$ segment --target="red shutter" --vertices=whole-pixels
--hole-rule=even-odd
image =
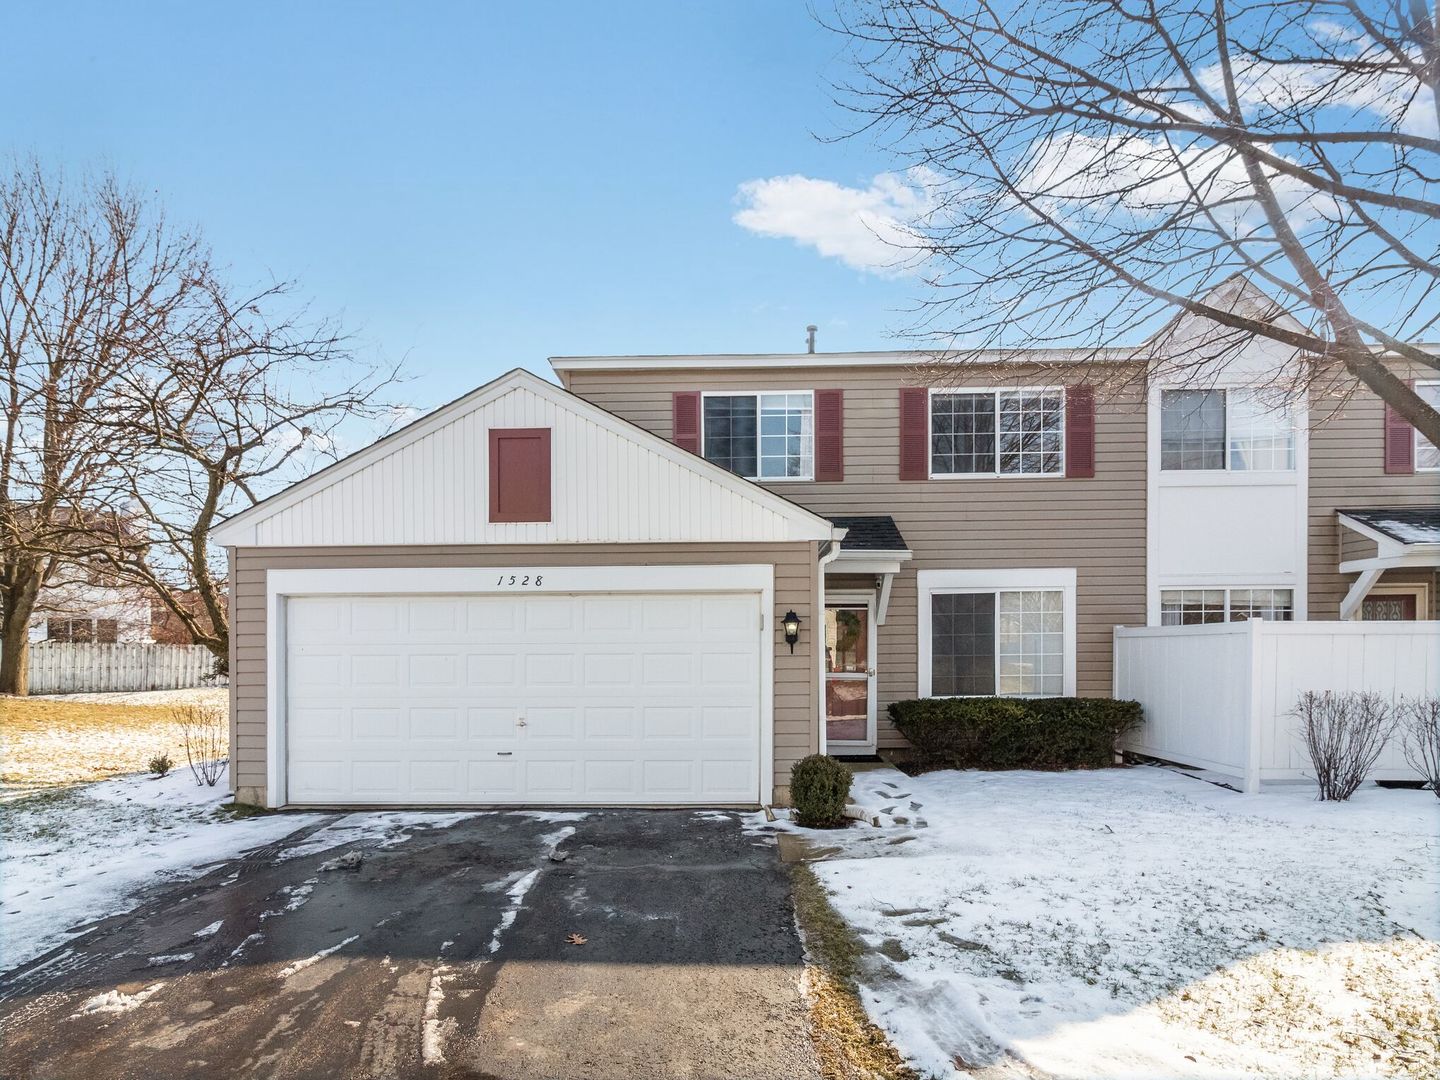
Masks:
[[[814,479],[820,482],[838,482],[844,479],[843,390],[814,390],[815,442]]]
[[[672,441],[678,446],[693,453],[700,453],[700,392],[675,392],[672,396]]]
[[[925,480],[929,478],[929,406],[927,389],[923,387],[902,387],[900,391],[900,423],[899,438],[900,448],[899,477],[902,481]]]
[[[1095,402],[1094,387],[1087,384],[1077,384],[1067,388],[1065,398],[1065,476],[1075,478],[1093,478],[1095,474]]]
[[[489,519],[491,523],[546,522],[551,521],[551,431],[547,428],[489,429]]]
[[[1387,403],[1385,407],[1384,424],[1384,473],[1394,475],[1408,475],[1414,473],[1414,453],[1415,439],[1413,427],[1400,413]],[[1413,389],[1413,380],[1408,384]]]

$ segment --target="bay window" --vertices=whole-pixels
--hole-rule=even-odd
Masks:
[[[1057,388],[937,392],[930,396],[930,474],[935,477],[1023,475],[1062,475],[1064,471],[1064,390]]]
[[[813,393],[807,392],[707,394],[703,397],[701,447],[706,459],[748,479],[810,479],[813,474],[814,436]]]

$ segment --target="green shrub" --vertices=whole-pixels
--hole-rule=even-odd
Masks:
[[[174,763],[168,753],[161,753],[151,757],[148,763],[148,770],[158,778],[162,778],[173,769]]]
[[[1030,699],[982,697],[978,698],[931,698],[896,702],[889,706],[889,717],[916,752],[919,765],[932,768],[1023,769],[1054,770],[1105,767],[1112,764],[1116,739],[1142,722],[1140,703],[1106,698],[1046,698]]]
[[[844,809],[848,800],[852,779],[850,770],[834,758],[826,755],[812,754],[795,763],[791,773],[791,796],[795,811],[795,821],[802,826],[813,828],[832,828],[845,824]]]

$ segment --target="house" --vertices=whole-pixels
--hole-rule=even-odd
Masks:
[[[1436,452],[1365,392],[1272,405],[1259,399],[1252,376],[1289,361],[1260,340],[1205,386],[1174,384],[1148,359],[1149,379],[1114,378],[1136,351],[998,353],[938,381],[918,352],[554,358],[560,387],[517,369],[226,522],[216,537],[230,552],[233,780],[239,799],[272,805],[468,804],[747,805],[786,800],[789,766],[806,753],[866,754],[902,743],[883,717],[889,701],[936,694],[1108,695],[1115,626],[1274,620],[1436,617],[1440,475]]]
[[[143,592],[132,587],[108,584],[101,580],[84,579],[51,582],[41,589],[29,623],[29,639],[32,644],[44,642],[113,644],[150,642],[150,601]]]

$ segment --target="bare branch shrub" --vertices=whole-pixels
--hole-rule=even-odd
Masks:
[[[1347,801],[1365,780],[1395,728],[1395,718],[1390,704],[1377,693],[1353,691],[1341,694],[1307,691],[1300,696],[1292,713],[1302,722],[1301,734],[1315,770],[1321,801]]]
[[[1397,719],[1404,757],[1408,764],[1425,778],[1436,797],[1440,799],[1440,697],[1431,696],[1402,700],[1397,707]]]
[[[208,705],[188,704],[173,707],[172,716],[180,728],[189,766],[198,784],[214,787],[225,772],[228,762],[228,715],[224,709]]]

